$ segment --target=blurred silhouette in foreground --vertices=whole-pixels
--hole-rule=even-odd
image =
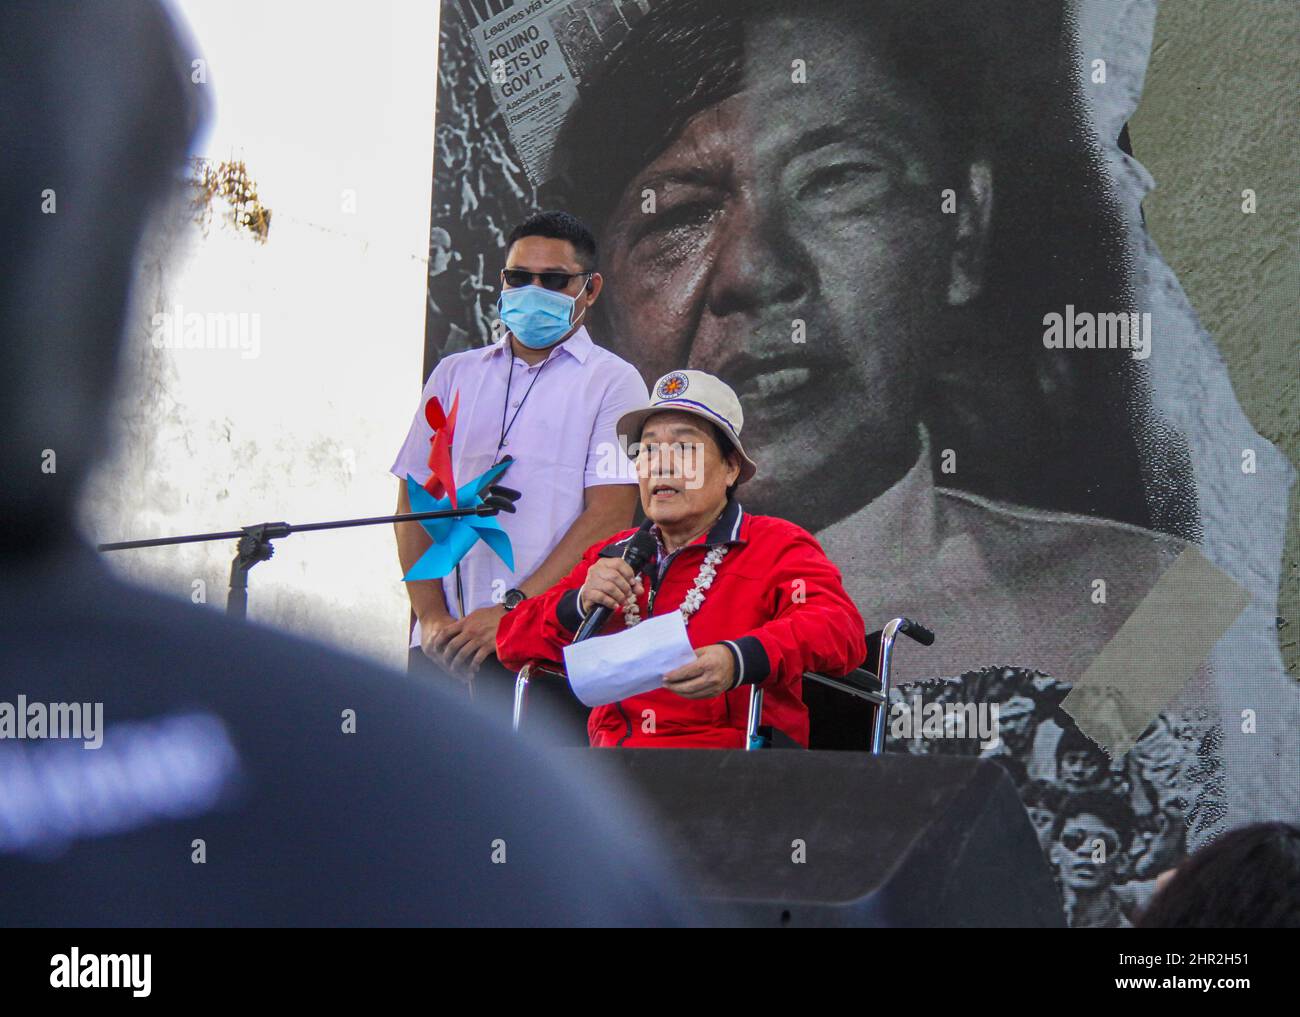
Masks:
[[[579,773],[405,676],[118,582],[72,528],[79,485],[106,448],[106,421],[136,253],[154,214],[181,185],[185,157],[208,106],[175,29],[158,3],[20,3],[0,7],[0,334],[9,363],[0,378],[0,512],[0,916],[10,925],[675,924],[685,919],[635,817]]]
[[[1300,928],[1300,828],[1279,822],[1254,824],[1226,833],[1159,878],[1161,886],[1138,922],[1139,928]]]

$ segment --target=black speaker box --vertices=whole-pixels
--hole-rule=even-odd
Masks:
[[[975,758],[809,751],[656,750],[585,750],[587,766],[633,788],[670,847],[670,862],[712,922],[761,926],[964,927],[1064,927],[1058,892],[1025,810],[1009,778],[995,763]]]

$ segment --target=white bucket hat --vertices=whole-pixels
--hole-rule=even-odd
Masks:
[[[655,383],[649,407],[624,414],[618,421],[617,432],[624,449],[631,455],[631,445],[639,442],[643,425],[650,416],[665,411],[688,413],[717,424],[741,457],[741,470],[737,483],[743,483],[755,475],[758,467],[746,453],[740,441],[740,435],[743,425],[743,413],[739,399],[733,389],[716,377],[701,371],[681,370],[664,375]]]

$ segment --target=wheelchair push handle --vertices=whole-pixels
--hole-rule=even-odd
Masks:
[[[935,634],[923,625],[905,618],[901,618],[898,630],[924,646],[931,646],[935,640]]]

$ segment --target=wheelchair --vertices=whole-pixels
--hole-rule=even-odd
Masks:
[[[808,708],[810,728],[809,749],[863,751],[879,756],[883,751],[890,687],[890,669],[896,640],[900,633],[927,647],[934,642],[934,634],[924,626],[903,617],[895,617],[880,630],[867,635],[867,657],[862,666],[839,678],[812,672],[803,673],[803,701]],[[532,662],[520,669],[515,682],[512,723],[514,733],[522,731],[530,688],[536,682],[568,682],[559,665]],[[783,739],[789,748],[800,745],[762,725],[763,689],[751,685],[745,750],[752,750],[780,746]]]

